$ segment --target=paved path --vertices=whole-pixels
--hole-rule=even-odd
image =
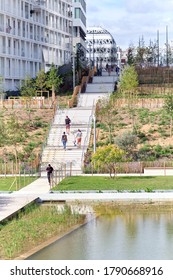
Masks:
[[[7,218],[9,218],[11,217],[20,210],[30,204],[34,202],[39,198],[33,194],[28,195],[24,195],[20,196],[19,194],[9,194],[1,193],[0,196],[0,222],[1,222]]]
[[[10,217],[18,211],[27,205],[35,201],[44,202],[48,201],[56,202],[65,201],[69,202],[76,201],[83,201],[87,202],[92,201],[106,201],[129,202],[144,203],[150,202],[148,203],[155,202],[164,202],[166,203],[172,201],[173,203],[173,192],[169,191],[165,192],[158,191],[160,192],[146,193],[148,192],[134,193],[130,193],[126,192],[120,193],[113,191],[104,191],[101,193],[94,191],[87,192],[87,191],[78,193],[73,191],[65,192],[55,192],[51,193],[47,182],[47,178],[42,177],[37,180],[19,191],[11,193],[0,193],[0,222]],[[134,176],[138,176],[140,174],[131,174]]]

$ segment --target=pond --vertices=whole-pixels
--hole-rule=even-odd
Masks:
[[[28,260],[112,260],[136,260],[134,259],[143,260],[173,260],[173,211],[156,212],[148,213],[139,211],[126,211],[121,213],[121,210],[119,213],[108,215],[102,215],[92,220],[86,224],[43,249],[29,257]]]

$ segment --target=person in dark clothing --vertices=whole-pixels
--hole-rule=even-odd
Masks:
[[[49,185],[51,185],[51,181],[54,169],[53,168],[50,163],[49,165],[48,163],[47,169],[46,167],[48,181],[49,183]]]
[[[67,116],[66,115],[65,121],[66,129],[66,133],[69,134],[70,132],[70,125],[71,121],[69,117]]]
[[[63,132],[62,137],[61,139],[63,144],[64,150],[66,150],[67,138],[67,134],[66,136],[65,132]]]

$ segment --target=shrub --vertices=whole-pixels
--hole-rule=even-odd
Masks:
[[[131,132],[125,132],[121,135],[116,137],[115,140],[115,144],[121,149],[125,151],[130,152],[136,148],[138,141],[137,136]]]

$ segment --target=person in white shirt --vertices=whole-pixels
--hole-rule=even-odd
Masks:
[[[82,133],[80,129],[78,129],[76,136],[76,145],[80,148],[81,147]]]

